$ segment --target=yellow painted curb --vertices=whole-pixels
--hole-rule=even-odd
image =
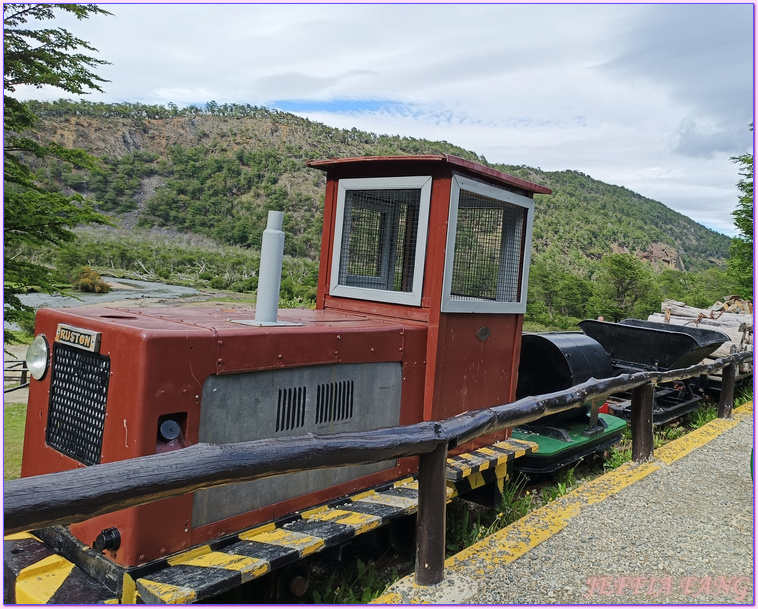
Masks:
[[[751,402],[746,403],[741,406],[734,409],[732,413],[749,414],[753,414],[753,401],[749,401]]]
[[[629,462],[587,483],[556,500],[531,512],[520,520],[463,550],[445,561],[445,573],[465,574],[469,566],[466,562],[476,557],[478,563],[487,565],[468,575],[479,579],[494,570],[494,565],[511,563],[567,526],[571,518],[579,514],[582,508],[602,501],[661,468],[662,464],[669,465],[709,442],[747,418],[752,418],[753,404],[750,402],[733,410],[733,419],[715,419],[698,429],[655,450],[655,461],[637,464]],[[403,596],[395,592],[389,592],[373,600],[370,604],[403,604]],[[406,586],[411,584],[414,591],[419,592],[422,587],[413,584],[414,574],[398,580]],[[413,602],[420,602],[417,597]]]
[[[696,449],[703,446],[726,431],[736,426],[739,421],[734,418],[730,419],[715,419],[682,437],[675,440],[655,450],[655,458],[660,461],[668,465],[673,463]]]
[[[660,468],[656,463],[631,464],[627,463],[618,468],[577,488],[566,495],[531,512],[527,516],[495,533],[487,538],[463,550],[445,562],[445,568],[456,570],[461,563],[474,557],[488,565],[505,564],[512,562],[524,554],[567,526],[569,520],[580,513],[582,507],[592,505],[600,502]]]

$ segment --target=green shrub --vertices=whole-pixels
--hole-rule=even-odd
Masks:
[[[222,277],[218,276],[211,279],[209,286],[213,289],[226,289],[229,284],[227,280]]]
[[[88,266],[82,266],[78,273],[73,279],[73,284],[74,288],[84,292],[102,293],[106,293],[110,292],[111,288],[100,276],[95,270]]]
[[[236,281],[229,285],[229,289],[236,292],[252,292],[256,290],[258,285],[258,277],[252,277],[247,279]]]

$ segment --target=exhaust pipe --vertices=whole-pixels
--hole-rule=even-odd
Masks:
[[[276,324],[280,290],[284,243],[285,234],[282,230],[283,220],[283,212],[277,211],[269,211],[268,216],[267,227],[263,234],[261,252],[258,288],[257,292],[255,321],[262,324]]]

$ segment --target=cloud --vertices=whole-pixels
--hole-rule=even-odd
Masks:
[[[254,88],[262,95],[268,98],[275,96],[300,98],[322,92],[336,83],[338,79],[334,77],[322,77],[312,76],[299,72],[286,72],[258,79],[254,83]]]
[[[689,115],[682,120],[679,126],[677,143],[674,151],[685,156],[710,159],[715,157],[720,152],[736,155],[741,154],[751,142],[751,137],[746,124],[739,124],[734,121],[720,123],[715,125],[709,124],[708,120]]]
[[[601,71],[636,84],[647,83],[666,93],[679,107],[682,114],[671,149],[678,154],[698,158],[711,158],[720,153],[739,154],[751,141],[746,125],[752,120],[753,96],[752,66],[753,54],[753,5],[702,4],[698,5],[648,5],[621,34],[619,41],[620,49],[615,58],[598,67]]]

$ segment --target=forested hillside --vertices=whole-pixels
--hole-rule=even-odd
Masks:
[[[75,170],[56,160],[38,168],[38,176],[46,183],[65,192],[75,191],[96,202],[99,209],[112,215],[116,225],[129,229],[164,229],[174,233],[203,235],[211,243],[257,250],[268,210],[285,210],[286,254],[314,261],[319,253],[324,184],[323,173],[304,167],[307,159],[372,155],[446,153],[474,160],[553,189],[552,196],[537,195],[533,245],[534,298],[543,301],[539,277],[544,273],[547,284],[555,284],[555,273],[563,273],[574,282],[582,307],[563,307],[565,316],[585,315],[590,283],[602,270],[601,260],[612,254],[630,253],[650,264],[650,271],[665,279],[667,296],[678,297],[668,288],[692,283],[692,272],[714,275],[728,256],[730,239],[706,228],[655,201],[618,186],[608,185],[576,171],[546,172],[529,167],[498,165],[449,143],[337,129],[289,114],[260,107],[209,103],[203,109],[103,103],[61,101],[52,103],[29,102],[32,111],[41,118],[38,137],[85,150],[103,160],[100,168],[90,171]],[[95,239],[91,229],[83,241]],[[681,272],[673,277],[667,269]],[[96,238],[105,249],[104,238]]]

